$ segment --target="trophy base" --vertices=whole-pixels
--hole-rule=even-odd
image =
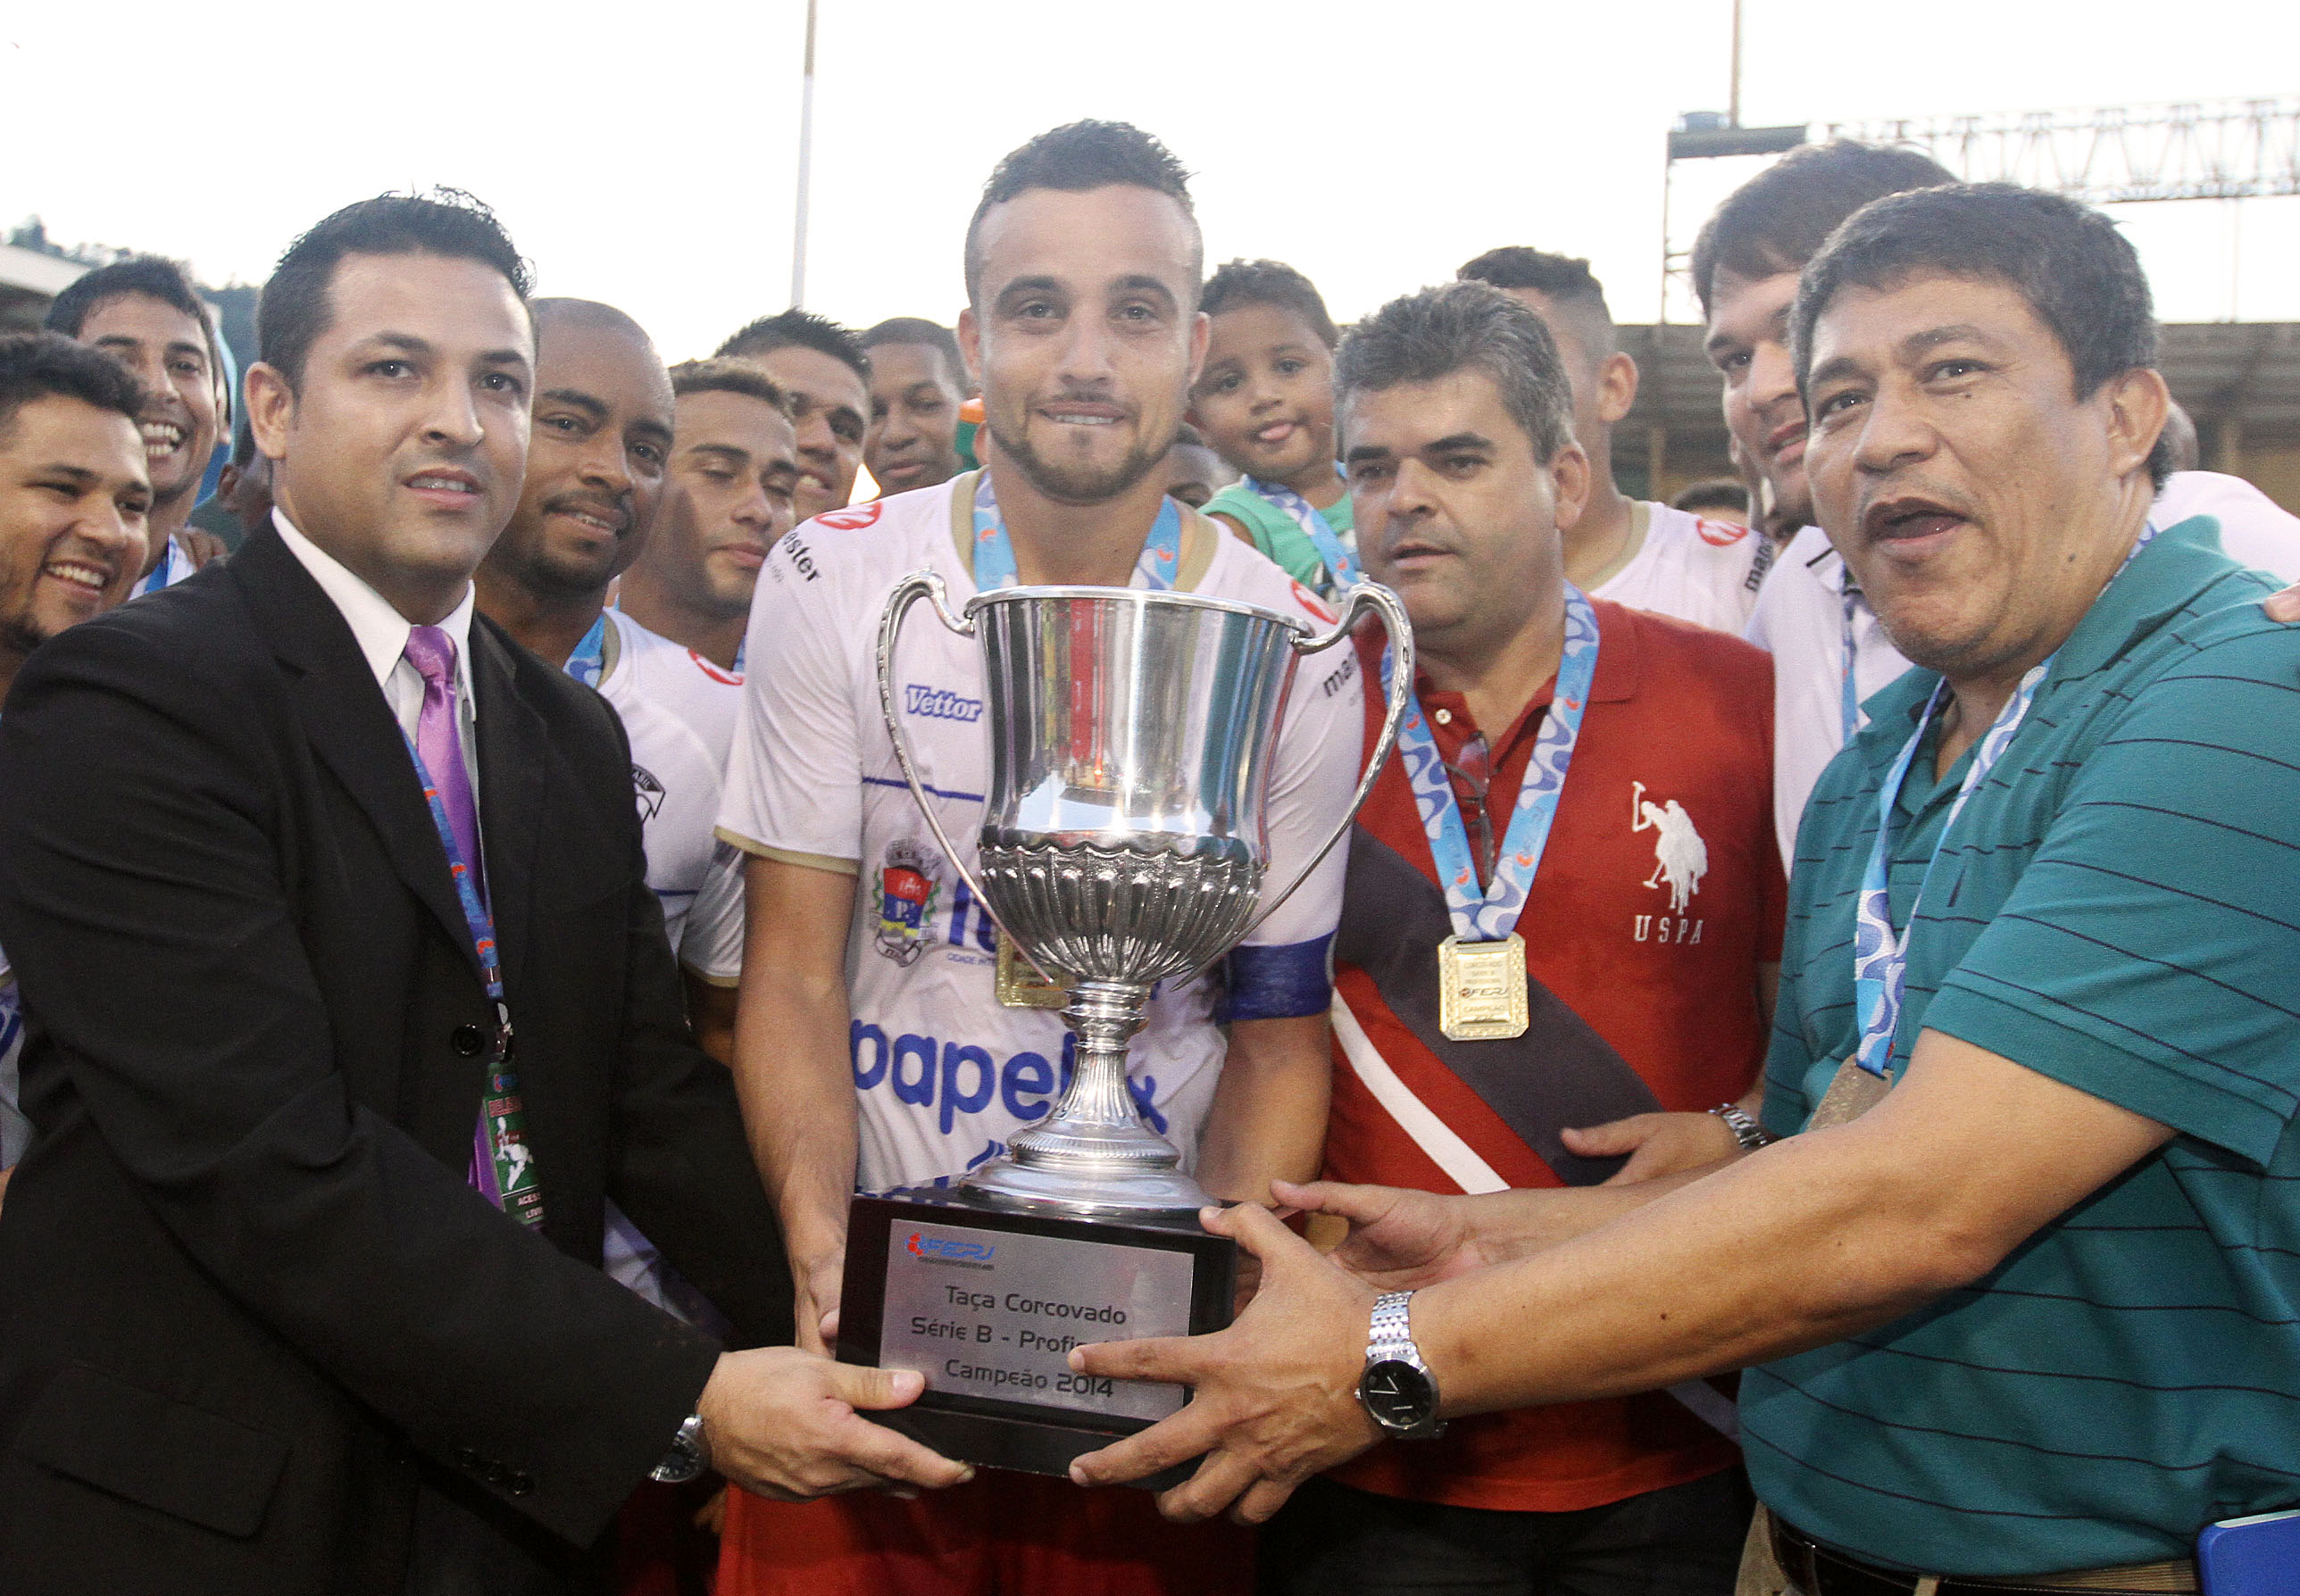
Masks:
[[[1238,1261],[1235,1243],[1204,1232],[1192,1217],[1145,1214],[1096,1219],[959,1189],[918,1187],[852,1201],[837,1356],[847,1363],[918,1370],[928,1388],[912,1406],[865,1415],[957,1459],[988,1467],[1064,1476],[1072,1459],[1149,1426],[1188,1401],[1186,1387],[1073,1374],[1066,1360],[1071,1347],[1093,1342],[1210,1333],[1231,1319]],[[1137,1484],[1161,1489],[1189,1476],[1192,1462]]]

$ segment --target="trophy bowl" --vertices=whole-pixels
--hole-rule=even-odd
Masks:
[[[1346,833],[1394,744],[1413,681],[1411,633],[1401,603],[1386,587],[1358,583],[1327,631],[1254,604],[1181,593],[1107,587],[1018,587],[978,594],[954,615],[939,576],[921,570],[896,584],[884,608],[876,653],[881,705],[901,771],[938,843],[1019,958],[1038,971],[1077,1041],[1072,1076],[1051,1112],[1009,1137],[1008,1151],[951,1186],[855,1198],[851,1212],[838,1354],[848,1360],[921,1369],[929,1385],[918,1405],[881,1419],[969,1460],[1060,1474],[1071,1458],[1179,1408],[1181,1388],[1072,1376],[1062,1356],[1080,1341],[1201,1333],[1229,1322],[1236,1262],[1235,1244],[1203,1232],[1194,1216],[1213,1200],[1185,1173],[1178,1150],[1145,1124],[1127,1085],[1127,1049],[1160,982],[1187,982],[1222,958],[1296,889]],[[1397,654],[1384,727],[1346,810],[1322,845],[1273,894],[1264,811],[1288,700],[1302,658],[1343,643],[1367,612],[1380,613]],[[979,643],[991,769],[971,870],[929,802],[896,704],[894,658],[904,618],[923,598],[947,628]]]

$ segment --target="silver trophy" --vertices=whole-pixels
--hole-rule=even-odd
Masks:
[[[1212,1200],[1180,1168],[1178,1151],[1143,1122],[1127,1085],[1126,1054],[1156,984],[1191,978],[1231,950],[1300,885],[1346,832],[1393,748],[1414,680],[1412,633],[1401,603],[1388,588],[1363,581],[1348,589],[1338,620],[1322,634],[1276,611],[1220,598],[1129,588],[1028,586],[978,594],[954,616],[939,576],[921,569],[895,586],[883,611],[876,653],[881,705],[902,772],[944,852],[1019,952],[1069,998],[1062,1015],[1078,1038],[1074,1076],[1053,1111],[1010,1139],[1010,1153],[975,1170],[961,1185],[978,1200],[1087,1217],[1192,1213]],[[1379,612],[1396,655],[1383,729],[1340,824],[1289,883],[1263,902],[1268,855],[1264,810],[1279,729],[1300,660],[1343,643],[1366,611]],[[980,642],[992,769],[979,838],[979,876],[966,869],[923,789],[896,705],[894,653],[904,615],[920,598],[930,599],[944,626]]]
[[[1412,683],[1412,643],[1400,602],[1386,587],[1354,586],[1338,622],[1324,633],[1258,606],[1188,594],[1104,587],[1021,587],[978,594],[954,616],[939,577],[922,570],[895,586],[883,612],[876,650],[881,705],[902,770],[938,842],[1002,931],[1002,996],[1060,1004],[1078,1043],[1072,1077],[1054,1110],[959,1184],[855,1196],[850,1206],[837,1352],[844,1361],[920,1371],[928,1388],[914,1405],[871,1416],[956,1459],[1060,1475],[1076,1457],[1172,1413],[1188,1397],[1181,1386],[1090,1376],[1068,1368],[1066,1352],[1084,1341],[1206,1333],[1230,1322],[1238,1264],[1237,1245],[1196,1222],[1209,1196],[1180,1170],[1179,1151],[1143,1123],[1127,1083],[1126,1053],[1155,985],[1188,979],[1229,952],[1295,890],[1346,831],[1392,749]],[[1264,809],[1283,713],[1302,658],[1342,643],[1366,611],[1380,612],[1398,654],[1383,732],[1336,833],[1267,902]],[[944,625],[980,643],[991,769],[974,871],[967,870],[929,800],[896,709],[894,657],[903,619],[920,598],[930,598]],[[1046,977],[1040,995],[1005,988],[1015,952]]]

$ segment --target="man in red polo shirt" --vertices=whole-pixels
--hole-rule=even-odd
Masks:
[[[1780,940],[1784,885],[1771,835],[1771,662],[1739,639],[1583,595],[1564,579],[1561,536],[1588,500],[1590,469],[1571,430],[1571,393],[1552,338],[1532,312],[1484,284],[1462,281],[1393,302],[1353,333],[1337,364],[1346,459],[1366,568],[1405,601],[1419,651],[1418,710],[1355,827],[1337,950],[1336,1068],[1326,1161],[1328,1178],[1453,1193],[1595,1183],[1618,1172],[1619,1160],[1585,1155],[1668,1141],[1673,1163],[1726,1156],[1736,1142],[1733,1107],[1759,1076]],[[1698,1383],[1685,1390],[1460,1420],[1440,1438],[1396,1440],[1302,1490],[1265,1534],[1262,1568],[1278,1592],[1729,1592],[1750,1513],[1724,1398]],[[1599,1138],[1568,1130],[1662,1112]],[[1367,642],[1368,702],[1387,660]]]

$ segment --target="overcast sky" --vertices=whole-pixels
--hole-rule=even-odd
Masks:
[[[1431,0],[1167,0],[1159,5],[1090,0],[822,0],[809,305],[857,326],[896,313],[953,320],[962,300],[959,237],[983,179],[999,154],[1039,129],[1087,114],[1134,121],[1162,136],[1192,170],[1211,262],[1242,254],[1285,258],[1312,274],[1345,320],[1504,242],[1590,255],[1623,322],[1653,320],[1659,278],[1662,137],[1677,112],[1725,104],[1730,0],[1583,5]],[[646,5],[323,5],[269,0],[204,7],[114,0],[102,7],[17,4],[0,22],[0,94],[12,154],[0,170],[0,225],[38,212],[56,239],[129,245],[188,259],[206,281],[260,281],[286,240],[331,207],[389,187],[441,183],[468,187],[497,207],[549,293],[607,299],[639,317],[672,360],[705,352],[738,323],[788,303],[804,0],[656,0]],[[1755,124],[2263,96],[2300,88],[2300,8],[2286,1],[1941,0],[1862,6],[1747,0],[1744,122]],[[2140,206],[2122,209],[2171,320],[2245,319],[2300,320],[2300,200]],[[1734,172],[1679,170],[1679,245]]]

